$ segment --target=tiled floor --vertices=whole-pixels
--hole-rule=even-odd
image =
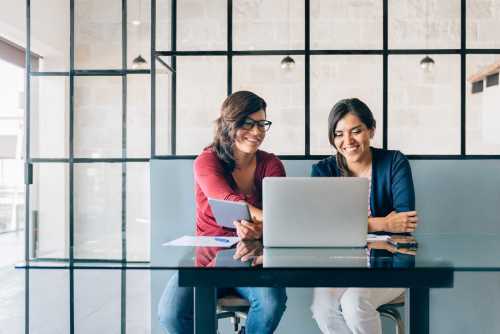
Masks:
[[[14,264],[22,260],[24,256],[24,232],[18,233],[10,233],[0,234],[0,334],[11,334],[24,333],[24,272],[19,270],[14,270]]]
[[[30,270],[29,275],[30,288],[29,293],[30,314],[29,319],[30,334],[69,334],[70,310],[71,303],[74,310],[74,325],[75,333],[120,333],[121,325],[126,326],[126,333],[141,334],[151,333],[150,280],[149,271],[128,271],[123,274],[117,270],[75,270],[73,283],[74,298],[71,302],[69,290],[69,270]],[[23,233],[0,234],[0,334],[24,334],[25,320],[25,286],[25,270],[14,269],[15,262],[21,262],[24,256],[24,240]],[[122,310],[122,301],[125,301],[125,310]],[[125,275],[127,280],[122,280]]]

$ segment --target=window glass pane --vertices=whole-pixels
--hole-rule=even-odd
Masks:
[[[34,182],[30,189],[30,223],[32,231],[30,238],[30,257],[61,258],[67,258],[69,237],[68,232],[69,210],[68,204],[69,202],[69,180],[68,165],[64,163],[36,163],[33,169],[33,178]]]
[[[274,50],[303,49],[305,46],[305,41],[304,0],[284,0],[262,1],[234,0],[233,3],[233,47],[236,50]]]
[[[38,71],[69,71],[70,33],[70,2],[65,0],[31,0],[30,5],[31,13],[31,50],[40,54],[39,65]],[[32,67],[32,71],[37,69]]]
[[[426,72],[418,65],[423,55],[389,56],[389,78],[388,87],[389,91],[388,128],[388,145],[390,149],[397,149],[406,154],[460,154],[460,55],[432,55],[435,65],[432,72]]]
[[[24,253],[21,255],[20,249],[22,246],[24,251],[24,240],[20,240],[22,232],[16,234],[12,233],[0,235],[3,250],[0,262],[2,266],[2,289],[0,289],[0,300],[2,301],[0,305],[0,326],[5,333],[26,333],[25,326],[26,317],[25,306],[25,270],[20,270],[15,268],[15,264],[21,263],[24,259]]]
[[[177,50],[222,50],[227,49],[227,0],[214,0],[206,1],[185,0],[177,2]]]
[[[126,171],[127,173],[126,213],[127,225],[127,259],[134,261],[149,261],[150,246],[149,242],[150,238],[150,193],[149,164],[145,163],[127,163]]]
[[[76,157],[88,157],[92,158],[113,157],[121,157],[122,153],[122,77],[112,77],[98,76],[94,77],[90,76],[81,76],[75,78],[75,122],[75,129],[74,148]]]
[[[356,97],[366,103],[374,115],[377,123],[377,130],[371,144],[376,147],[382,147],[382,126],[383,122],[382,101],[382,56],[354,56],[311,56],[311,138],[310,142],[311,148],[311,154],[321,155],[332,154],[333,150],[328,139],[328,115],[334,104],[342,99]]]
[[[122,168],[121,164],[90,163],[92,164],[76,164],[74,170],[74,203],[75,209],[74,250],[75,258],[108,259],[122,259],[121,238],[121,215],[122,211],[121,194],[121,178]]]
[[[121,272],[117,270],[85,270],[75,270],[74,275],[74,298],[75,326],[75,333],[79,334],[94,333],[121,333],[121,289],[122,285]]]
[[[199,154],[203,148],[210,144],[213,138],[213,123],[220,113],[220,107],[227,94],[227,62],[226,57],[206,57],[195,56],[191,57],[177,57],[177,107],[176,111],[177,123],[176,121],[177,154],[181,155],[188,154]]]
[[[105,1],[95,0],[75,0],[75,65],[76,69],[113,69],[122,68],[122,2],[119,0],[109,0]]]
[[[151,279],[150,271],[146,270],[130,270],[126,271],[126,282],[126,333],[155,333],[151,331],[151,320],[152,316],[151,309]],[[156,304],[152,307],[156,314]]]
[[[150,75],[127,75],[127,157],[132,158],[149,158],[150,154],[150,114]]]
[[[67,270],[31,270],[29,273],[29,290],[25,292],[29,294],[29,333],[70,333],[70,317],[69,274]]]
[[[25,145],[24,138],[24,69],[0,59],[0,90],[1,94],[0,103],[0,233],[19,230],[23,228],[24,222],[24,149]],[[8,257],[12,254],[7,254],[3,257]]]
[[[127,67],[134,69],[142,69],[150,67],[150,32],[151,28],[150,23],[150,0],[127,0],[127,7]],[[139,55],[148,63],[141,65],[133,62]]]
[[[290,70],[283,70],[280,65],[283,56],[241,56],[233,58],[233,91],[244,90],[252,91],[262,97],[267,103],[267,118],[274,123],[271,127],[261,148],[272,153],[285,155],[304,154],[305,145],[304,114],[305,95],[304,78],[304,56],[293,56],[295,67]]]
[[[39,77],[31,76],[30,99],[31,108],[30,139],[30,144],[31,150],[29,155],[33,158],[68,158],[69,136],[69,116],[69,81],[68,77],[62,76],[47,76]]]
[[[22,159],[24,152],[24,101],[25,97],[24,92],[24,69],[5,61],[0,58],[0,90],[1,94],[0,103],[0,159]]]
[[[311,49],[382,49],[382,6],[383,2],[376,0],[361,1],[345,0],[320,0],[311,2],[311,16],[310,23]]]
[[[16,234],[15,238],[24,249],[24,243],[19,240],[24,237],[24,231],[22,231],[25,225],[25,221],[24,217],[25,213],[25,196],[24,173],[24,160],[8,159],[0,159],[0,234],[6,232],[21,231],[20,235]],[[14,254],[6,254],[3,256],[8,257]],[[23,259],[16,259],[12,264]]]
[[[437,49],[460,48],[460,15],[461,5],[459,0],[399,0],[397,1],[389,1],[389,48],[406,49]]]
[[[467,30],[466,35],[468,48],[500,48],[500,34],[498,33],[500,30],[500,0],[466,0],[467,8],[467,16],[466,20],[467,24]]]
[[[159,57],[156,63],[155,90],[155,140],[156,144],[155,149],[155,154],[160,155],[167,155],[172,153],[171,148],[172,107],[172,73],[165,65],[171,66],[170,57]]]
[[[467,103],[466,116],[466,154],[492,154],[496,155],[500,154],[500,133],[499,129],[500,119],[498,106],[500,105],[500,86],[496,79],[500,70],[500,55],[467,55],[467,68],[466,99]],[[482,89],[472,94],[472,85],[480,82]]]
[[[161,51],[171,50],[171,0],[156,0],[156,50],[163,50]]]

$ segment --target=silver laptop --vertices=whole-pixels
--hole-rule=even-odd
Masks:
[[[364,247],[366,243],[368,223],[368,179],[353,177],[270,177],[263,180],[263,241],[265,247]]]

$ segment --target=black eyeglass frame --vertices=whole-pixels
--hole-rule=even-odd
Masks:
[[[270,128],[272,124],[272,122],[268,120],[254,120],[250,118],[246,118],[241,124],[239,127],[243,129],[248,131],[252,130],[255,126],[257,126],[259,130],[264,130],[265,132],[269,131]]]

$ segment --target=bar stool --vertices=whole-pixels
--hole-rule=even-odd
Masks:
[[[222,319],[229,318],[233,324],[233,328],[235,333],[241,334],[245,334],[245,327],[241,324],[242,320],[246,320],[248,312],[250,307],[250,303],[247,300],[236,295],[229,295],[218,299],[217,304],[217,319]]]
[[[236,295],[229,295],[218,299],[217,306],[217,319],[222,319],[229,318],[233,324],[234,333],[245,334],[245,327],[241,324],[242,320],[246,320],[250,305],[247,300]],[[395,322],[395,334],[404,334],[404,322],[397,308],[404,306],[404,293],[393,300],[386,304],[380,306],[377,310],[383,318],[385,317]]]
[[[392,320],[395,322],[395,334],[404,334],[404,323],[399,312],[396,308],[404,306],[405,295],[404,293],[399,296],[393,300],[386,304],[380,306],[377,310],[380,314],[382,316]]]

